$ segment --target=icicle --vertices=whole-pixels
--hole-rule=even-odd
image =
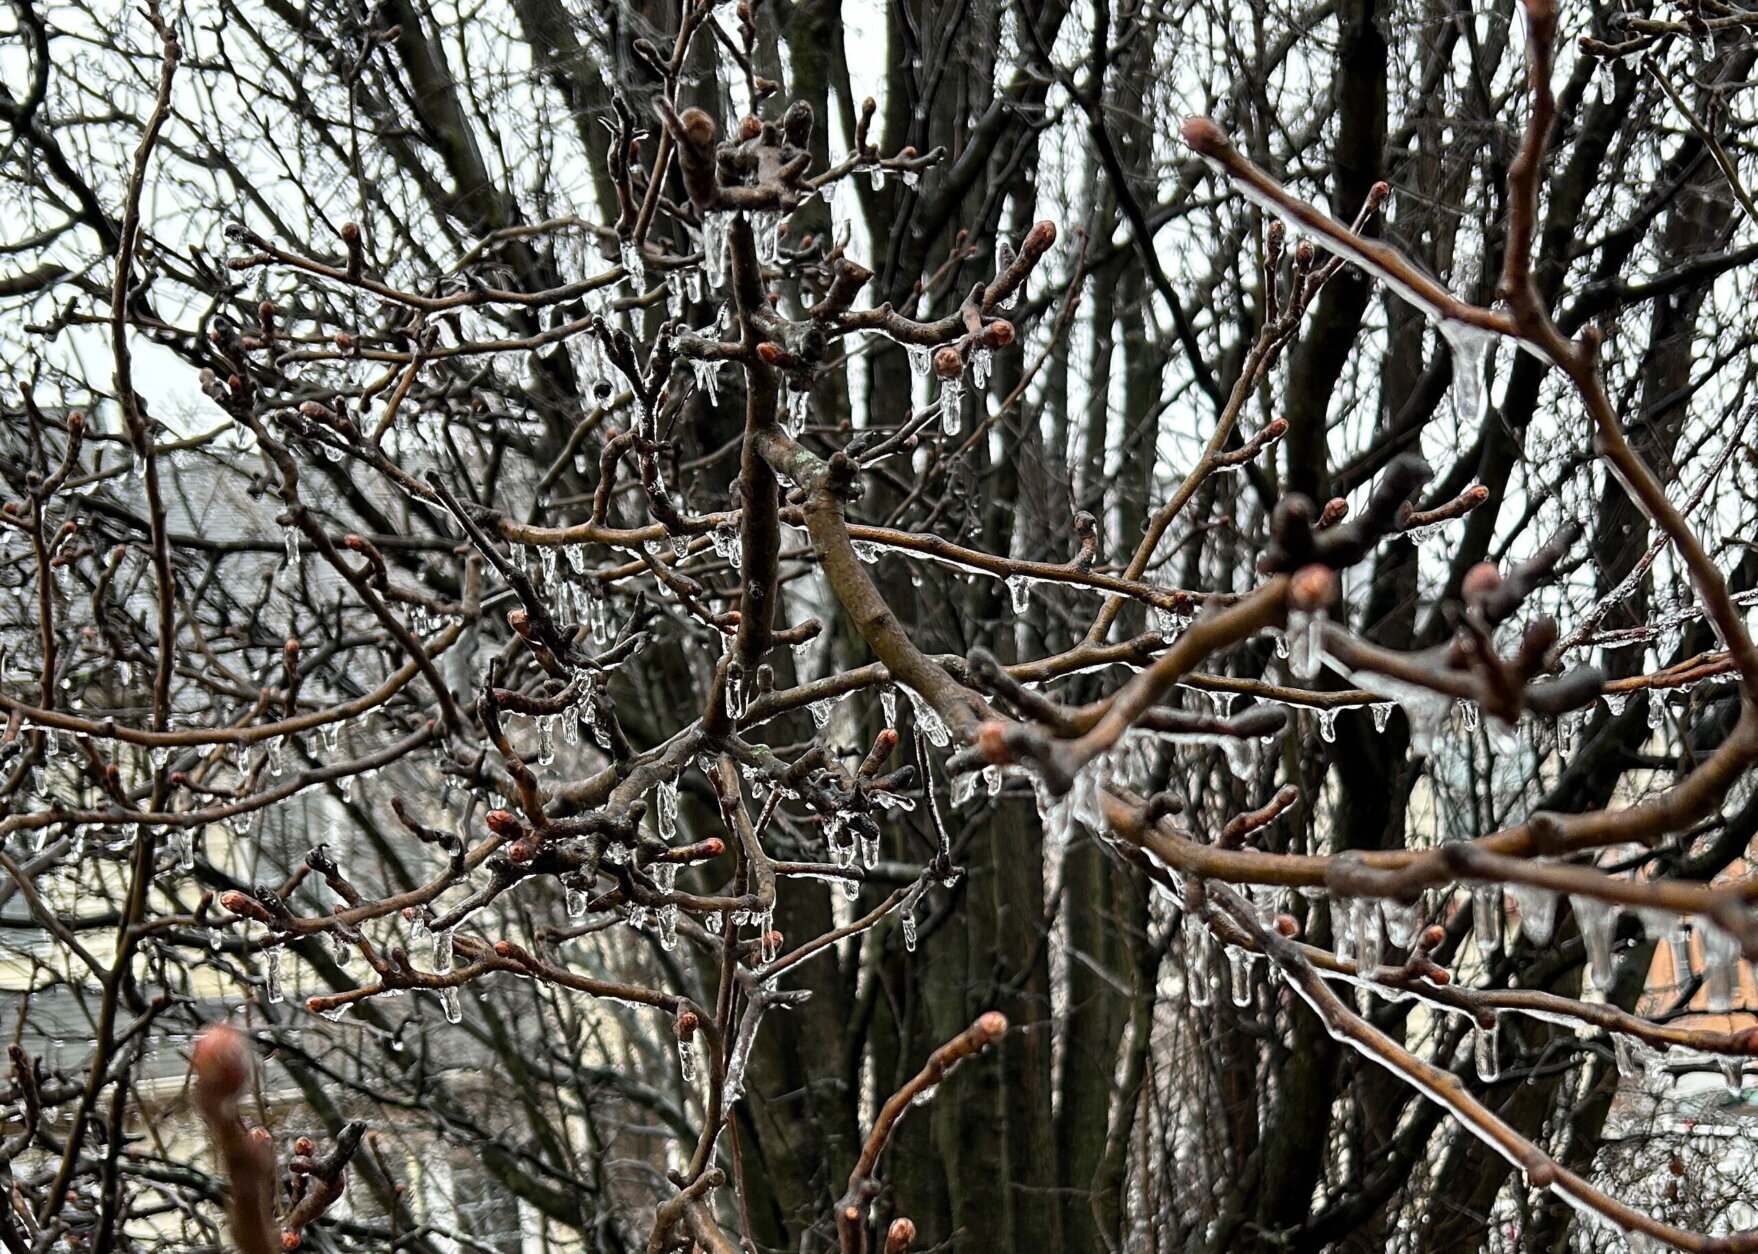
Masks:
[[[1212,977],[1210,939],[1207,929],[1188,911],[1184,915],[1185,977],[1186,995],[1190,1006],[1199,1008],[1208,1006],[1212,999]]]
[[[431,965],[434,973],[443,975],[453,971],[453,932],[450,928],[431,932]]]
[[[443,1013],[447,1022],[451,1024],[457,1024],[461,1022],[462,1017],[460,996],[458,986],[449,985],[440,989],[440,994]]]
[[[661,780],[657,787],[657,797],[656,814],[658,831],[661,838],[669,844],[676,836],[679,805],[679,785],[676,778]]]
[[[1292,650],[1288,655],[1290,673],[1296,678],[1309,680],[1317,676],[1323,655],[1322,630],[1326,615],[1321,611],[1311,613],[1295,610],[1288,614],[1288,625],[1284,645]]]
[[[979,777],[974,773],[968,772],[953,778],[951,796],[954,808],[961,808],[975,796]]]
[[[1494,341],[1494,333],[1457,319],[1444,318],[1437,324],[1441,334],[1451,349],[1453,369],[1453,393],[1459,418],[1473,429],[1479,427],[1488,411],[1489,397],[1484,378],[1489,350]]]
[[[278,945],[265,950],[267,996],[270,1003],[282,1003],[285,999],[282,971],[283,951]]]
[[[686,1086],[694,1083],[696,1073],[695,1050],[693,1040],[678,1038],[677,1045],[681,1080]]]
[[[1589,979],[1590,993],[1596,993],[1602,1001],[1610,990],[1612,979],[1612,947],[1618,909],[1615,905],[1589,896],[1571,895],[1570,899],[1589,959]]]
[[[569,918],[583,918],[587,912],[588,899],[586,892],[576,885],[570,884],[565,886],[565,907]]]
[[[1227,952],[1231,1000],[1236,1007],[1248,1007],[1252,1001],[1251,972],[1251,955],[1241,947],[1229,946]]]
[[[851,546],[857,557],[862,562],[868,564],[876,563],[881,553],[881,547],[874,542],[858,540],[852,540]]]
[[[1611,1033],[1615,1064],[1622,1080],[1631,1080],[1639,1073],[1631,1054],[1629,1043],[1621,1033]]]
[[[829,699],[820,699],[808,703],[808,711],[815,726],[820,729],[826,726],[830,718],[832,703]]]
[[[1480,1024],[1473,1028],[1475,1064],[1478,1076],[1485,1083],[1495,1082],[1500,1076],[1501,1070],[1500,1061],[1499,1020],[1486,1027]]]
[[[289,577],[289,582],[295,581],[301,568],[302,549],[298,527],[288,524],[284,529],[285,549],[285,563]]]
[[[1333,708],[1326,708],[1318,710],[1319,726],[1321,740],[1326,743],[1334,743],[1336,738],[1335,724],[1336,726],[1337,711]]]
[[[978,389],[985,387],[992,370],[992,351],[986,348],[977,348],[971,355],[971,373],[973,386]]]
[[[1407,904],[1389,899],[1381,899],[1380,910],[1387,937],[1393,945],[1401,949],[1409,949],[1418,934],[1423,920],[1420,903]]]
[[[1360,897],[1349,899],[1348,908],[1350,929],[1353,933],[1353,951],[1355,964],[1359,973],[1371,975],[1380,965],[1382,953],[1381,915],[1378,900],[1374,898]]]
[[[1601,694],[1609,712],[1614,716],[1620,715],[1625,708],[1628,700],[1627,694],[1620,692],[1606,692]]]
[[[1500,885],[1476,885],[1471,890],[1472,897],[1474,929],[1479,949],[1490,956],[1501,951],[1502,944],[1502,916],[1501,889]]]
[[[913,903],[905,902],[901,912],[901,922],[903,939],[906,951],[912,952],[916,951],[918,940],[917,924],[913,911]]]
[[[696,390],[705,396],[710,406],[718,402],[718,362],[712,360],[692,359],[691,362]]]
[[[1740,948],[1738,940],[1722,928],[1706,922],[1699,929],[1703,952],[1703,979],[1707,1009],[1713,1013],[1724,1013],[1731,1009],[1738,989],[1740,968]]]
[[[678,906],[674,903],[668,903],[658,908],[656,912],[659,942],[662,949],[668,951],[676,950],[677,941]]]
[[[932,709],[916,690],[906,686],[905,690],[909,696],[914,712],[916,724],[929,741],[937,747],[946,747],[950,742],[950,732],[936,711]]]
[[[722,211],[704,213],[703,220],[703,240],[704,264],[710,289],[718,290],[724,285],[727,256],[727,230],[730,213]]]
[[[1389,702],[1375,702],[1370,707],[1376,732],[1384,732],[1388,724],[1390,715],[1395,703]]]
[[[1533,946],[1542,947],[1549,944],[1554,934],[1557,906],[1557,896],[1549,890],[1533,885],[1510,883],[1506,890],[1513,898],[1519,913],[1522,933]]]
[[[988,797],[994,797],[1000,794],[1004,785],[1004,773],[1002,768],[998,766],[985,766],[981,772]]]
[[[995,273],[998,278],[1006,273],[1012,266],[1017,258],[1017,252],[1009,240],[997,239],[995,255]],[[996,307],[1003,311],[1010,310],[1016,306],[1023,286],[1023,283],[1012,290]]]
[[[932,349],[927,346],[906,343],[905,347],[911,372],[914,376],[925,377],[929,374],[931,367]]]
[[[1649,696],[1646,713],[1647,717],[1647,726],[1651,732],[1657,732],[1661,730],[1664,724],[1665,716],[1665,709],[1663,700],[1659,692],[1652,692]]]
[[[1290,646],[1286,632],[1274,634],[1273,638],[1276,657],[1287,660],[1290,656]]]
[[[779,236],[780,214],[773,211],[757,211],[750,215],[757,260],[761,266],[771,267],[777,264],[779,259]]]
[[[880,844],[878,833],[874,830],[863,828],[858,837],[860,859],[863,866],[871,870],[879,862]]]
[[[1743,1092],[1743,1060],[1738,1057],[1724,1057],[1722,1061],[1722,1068],[1727,1091],[1730,1095],[1737,1096]]]
[[[1029,593],[1029,582],[1023,575],[1014,575],[1008,577],[1005,581],[1011,595],[1013,611],[1017,615],[1024,614],[1029,607],[1030,600]]]
[[[894,687],[887,686],[880,692],[882,711],[886,727],[895,728],[897,724],[897,702],[896,691]]]
[[[539,736],[538,752],[537,756],[539,765],[549,765],[554,762],[555,754],[554,731],[555,715],[543,715],[536,719]]]
[[[579,744],[579,713],[577,707],[569,705],[561,713],[559,717],[562,731],[562,736],[565,743],[571,746]]]
[[[869,169],[871,187],[875,191],[882,190],[885,182],[885,169],[880,165],[876,163]]]
[[[171,830],[169,840],[176,855],[178,868],[185,872],[192,870],[195,864],[192,834],[188,828],[178,827]]]
[[[1469,732],[1477,731],[1479,725],[1479,713],[1477,705],[1473,701],[1461,700],[1459,706],[1461,710],[1464,729]]]
[[[942,432],[949,437],[956,435],[960,429],[961,403],[963,388],[962,381],[956,377],[942,380],[939,398],[939,407]]]

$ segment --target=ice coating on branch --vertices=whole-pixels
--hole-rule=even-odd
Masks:
[[[646,272],[645,258],[640,244],[632,238],[623,238],[619,240],[620,260],[632,288],[638,291],[644,287]]]

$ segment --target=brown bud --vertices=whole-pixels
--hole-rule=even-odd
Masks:
[[[1492,594],[1502,586],[1503,577],[1493,562],[1481,562],[1470,568],[1463,579],[1461,588],[1462,594],[1467,600],[1475,600]]]
[[[984,327],[981,339],[986,347],[993,349],[1005,348],[1015,340],[1015,329],[1012,323],[1003,319],[997,319]]]
[[[1008,1022],[1005,1016],[1000,1012],[992,1010],[984,1013],[977,1019],[974,1025],[984,1037],[991,1041],[1001,1036],[1008,1029]]]
[[[714,143],[717,131],[716,125],[712,117],[702,109],[693,107],[684,110],[679,118],[685,140],[696,149],[706,149]]]
[[[273,916],[262,904],[248,894],[237,890],[230,890],[221,894],[218,904],[231,913],[265,923],[271,922]]]
[[[699,1026],[699,1017],[692,1011],[684,1011],[675,1018],[674,1023],[675,1032],[679,1040],[687,1041],[691,1039]]]
[[[530,839],[521,839],[516,841],[508,847],[507,856],[512,862],[521,864],[531,862],[537,857],[540,850],[537,842]]]
[[[741,120],[739,134],[739,141],[744,142],[755,139],[762,133],[762,124],[759,118],[752,115],[747,115]]]
[[[933,356],[933,366],[935,374],[944,379],[957,378],[965,368],[963,358],[955,347],[948,345],[937,349]]]
[[[299,1136],[292,1145],[294,1154],[302,1156],[311,1156],[315,1151],[316,1147],[315,1143],[309,1136]]]
[[[1445,941],[1446,932],[1440,925],[1430,925],[1423,932],[1419,938],[1417,948],[1423,951],[1432,951]]]
[[[980,725],[975,736],[975,746],[986,762],[992,765],[1006,765],[1011,763],[1012,755],[1006,743],[1007,725],[999,720],[991,720]]]
[[[490,830],[499,835],[516,838],[524,833],[525,827],[516,816],[509,811],[502,809],[497,809],[488,812],[485,817],[485,821]]]
[[[725,843],[720,837],[712,837],[703,841],[701,845],[705,857],[712,858],[720,856],[725,850]]]
[[[242,1034],[228,1023],[218,1023],[203,1032],[192,1049],[191,1066],[199,1093],[208,1101],[221,1101],[235,1097],[243,1091],[249,1079],[249,1048]]]
[[[1291,914],[1282,913],[1275,916],[1274,927],[1277,933],[1287,938],[1291,938],[1299,934],[1300,928],[1298,921]]]
[[[1327,567],[1319,564],[1309,564],[1296,571],[1291,579],[1289,587],[1289,600],[1293,607],[1309,613],[1321,609],[1328,604],[1335,592],[1336,581],[1334,573]]]
[[[1027,234],[1022,242],[1021,254],[1027,256],[1037,256],[1048,250],[1056,241],[1058,234],[1057,224],[1048,220],[1043,220],[1036,223]]]
[[[774,366],[782,365],[788,356],[785,351],[775,344],[766,341],[758,344],[756,349],[757,357],[767,365]]]

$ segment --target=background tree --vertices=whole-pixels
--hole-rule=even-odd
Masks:
[[[12,1],[0,44],[4,269],[0,897],[14,1045],[0,1240],[9,1250],[203,1248],[520,1249],[523,1230],[559,1249],[988,1249],[1587,1249],[1628,1240],[1744,1250],[1748,1168],[1682,1128],[1678,1073],[1739,1069],[1755,1047],[1742,959],[1758,955],[1742,861],[1754,830],[1753,480],[1748,10],[1401,4],[958,5],[234,5],[182,12]],[[211,1150],[171,1117],[202,1116]]]

